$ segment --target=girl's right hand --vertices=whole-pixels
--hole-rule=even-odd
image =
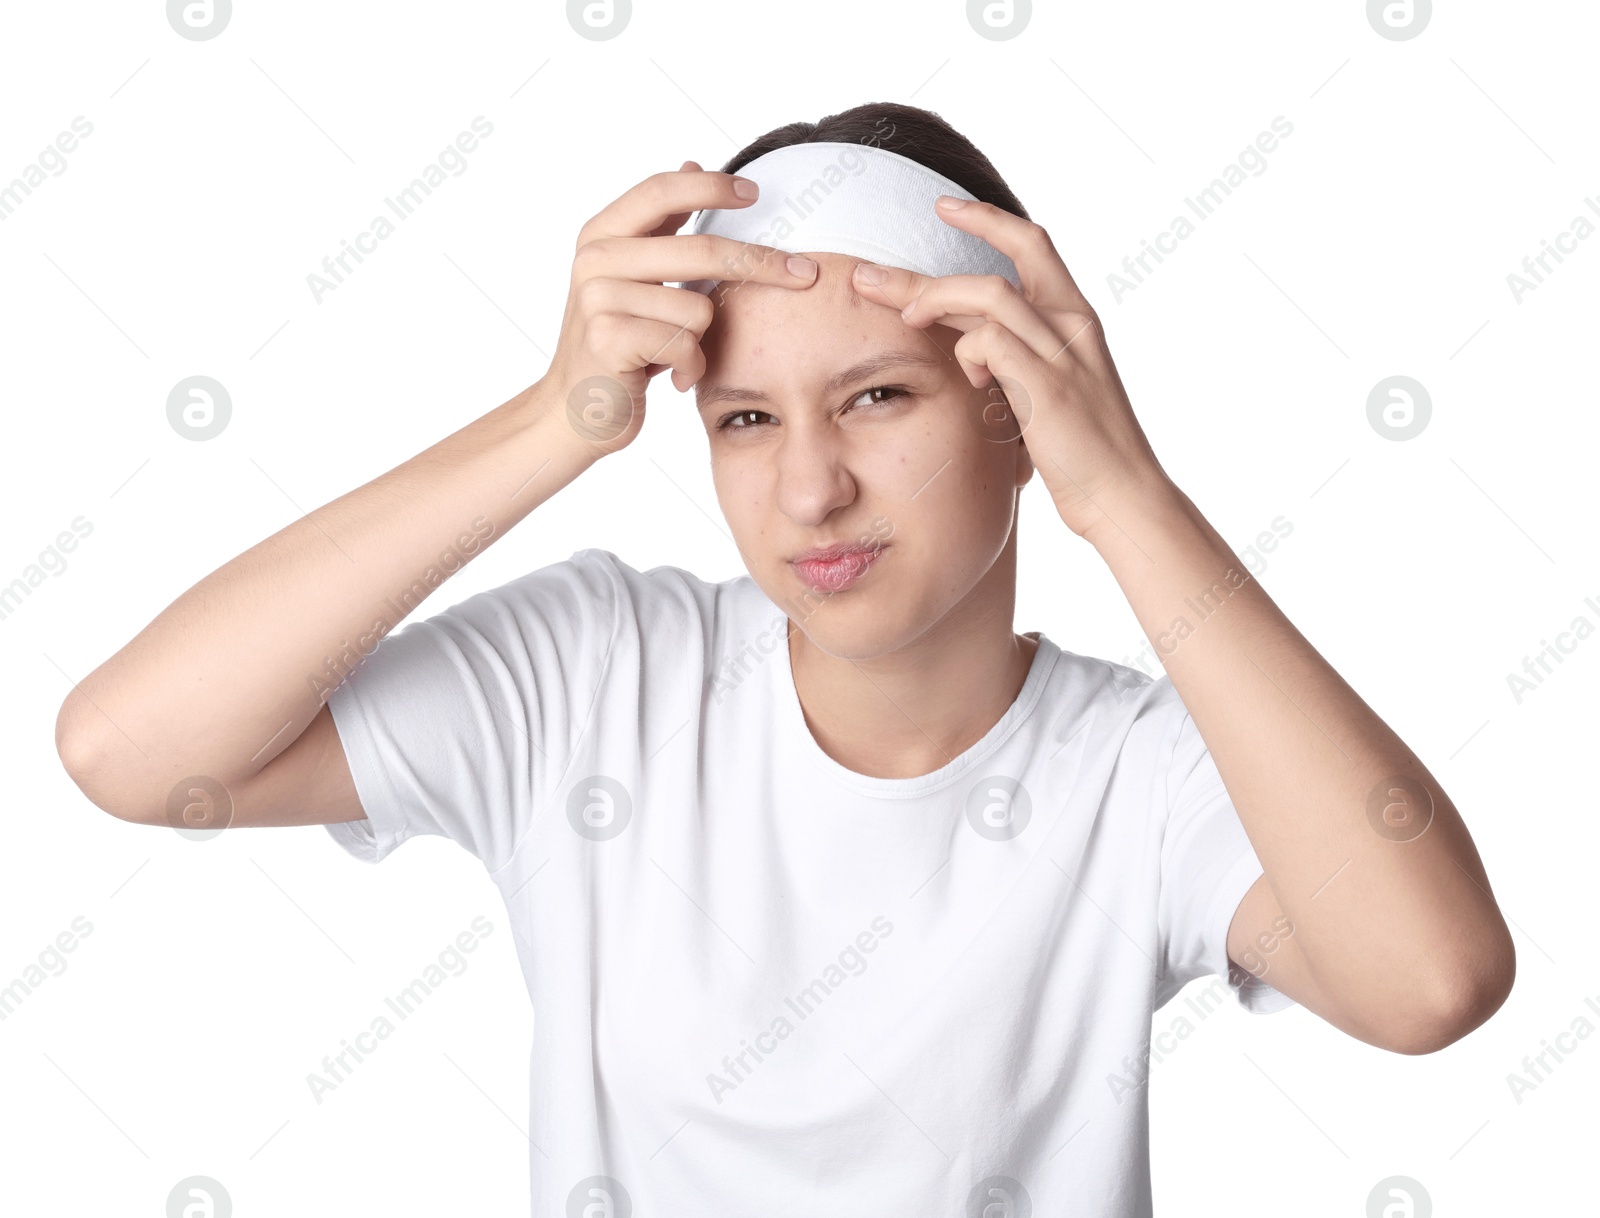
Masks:
[[[736,194],[736,185],[749,181],[686,161],[680,171],[655,174],[634,186],[586,223],[578,237],[566,307],[556,352],[541,385],[552,393],[552,409],[565,409],[570,426],[604,456],[628,446],[642,427],[647,383],[664,368],[673,367],[672,383],[684,393],[705,373],[706,361],[699,344],[715,313],[711,297],[667,283],[734,279],[791,288],[807,288],[816,281],[817,263],[772,248],[708,234],[674,235],[697,209],[744,207],[754,200]]]

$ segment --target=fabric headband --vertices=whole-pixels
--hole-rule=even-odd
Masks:
[[[698,211],[689,232],[711,234],[794,253],[833,252],[934,276],[958,274],[999,274],[1018,287],[1022,285],[1013,261],[981,239],[945,223],[935,212],[935,199],[942,194],[973,200],[976,196],[948,178],[907,157],[872,145],[841,142],[812,142],[784,146],[751,160],[737,172],[760,186],[760,197],[747,207]],[[731,258],[725,276],[674,284],[708,295],[719,281],[746,278],[755,261],[744,267]]]

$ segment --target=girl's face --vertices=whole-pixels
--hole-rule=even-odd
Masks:
[[[1014,537],[1018,490],[1034,470],[1014,427],[995,429],[999,388],[974,389],[951,352],[961,332],[936,324],[922,331],[904,324],[896,311],[858,296],[850,279],[855,257],[812,252],[821,267],[817,282],[803,291],[730,281],[718,289],[716,315],[702,342],[708,368],[695,387],[719,503],[754,582],[826,653],[865,659],[903,648],[954,612],[956,626],[981,625],[989,614],[1003,614],[1007,630],[1014,596],[1014,562],[995,565]],[[819,588],[790,561],[806,550],[837,544],[859,545],[878,554],[862,576],[844,589]]]

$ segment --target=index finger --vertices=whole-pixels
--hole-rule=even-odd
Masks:
[[[968,200],[960,207],[935,206],[935,213],[945,223],[978,237],[1011,259],[1017,270],[1024,296],[1033,306],[1068,311],[1094,312],[1055,247],[1048,233],[1041,225],[981,200]]]
[[[662,283],[670,281],[709,294],[715,284],[726,280],[749,281],[793,288],[809,286],[819,273],[815,262],[775,248],[706,233],[675,235],[692,214],[700,210],[744,208],[759,196],[758,184],[737,175],[703,170],[690,159],[678,171],[658,173],[642,181],[592,218],[579,234],[578,249],[593,245],[597,250],[615,250],[627,262],[624,276]],[[612,258],[602,256],[600,274],[612,273]]]
[[[578,245],[606,237],[660,236],[676,232],[694,211],[711,208],[742,208],[754,202],[760,190],[754,181],[731,174],[702,170],[694,161],[686,161],[680,170],[656,173],[637,183],[591,218],[580,231]]]
[[[816,280],[819,266],[815,261],[775,248],[709,233],[650,237],[619,237],[595,239],[580,247],[574,258],[574,280],[605,277],[682,287],[710,295],[715,285],[726,281],[749,282],[791,289],[809,288]]]
[[[693,213],[692,211],[685,211],[675,213],[668,217],[655,229],[648,235],[657,236],[677,233]],[[679,172],[692,171],[701,172],[703,167],[693,160],[687,160],[680,168]]]

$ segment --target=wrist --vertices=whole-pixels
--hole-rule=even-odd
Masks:
[[[513,399],[517,416],[523,428],[537,437],[541,449],[573,478],[612,450],[580,426],[583,420],[574,416],[560,387],[546,377],[534,383]]]
[[[1192,523],[1196,509],[1186,494],[1160,469],[1142,475],[1126,477],[1095,493],[1095,505],[1100,509],[1097,518],[1080,534],[1103,554],[1139,544],[1139,539],[1163,534]]]

